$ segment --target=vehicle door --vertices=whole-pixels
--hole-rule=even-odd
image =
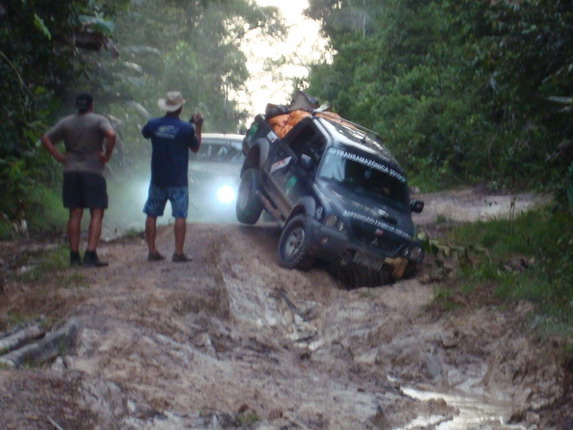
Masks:
[[[267,160],[264,167],[265,173],[263,177],[266,182],[265,188],[274,204],[285,217],[290,211],[290,207],[284,193],[285,186],[288,179],[288,170],[296,157],[290,146],[286,143],[292,134],[296,134],[301,125],[299,122],[283,139],[277,139],[271,144]]]
[[[278,160],[271,168],[270,174],[277,187],[280,197],[281,204],[286,214],[290,213],[294,205],[303,196],[309,193],[313,177],[322,155],[326,142],[325,138],[316,127],[312,119],[301,121],[300,126],[288,133],[283,140],[283,149],[285,157]]]

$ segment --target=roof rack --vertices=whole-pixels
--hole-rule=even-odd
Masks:
[[[314,110],[312,113],[313,116],[321,116],[327,119],[345,124],[346,124],[363,132],[367,135],[382,143],[382,139],[380,135],[374,131],[367,128],[361,125],[344,118],[334,113],[326,111]]]

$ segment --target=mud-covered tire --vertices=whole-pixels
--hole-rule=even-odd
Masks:
[[[314,258],[309,252],[309,240],[308,229],[306,221],[306,216],[301,214],[294,217],[286,224],[281,234],[278,245],[278,261],[280,266],[289,269],[307,270],[314,264]]]
[[[263,209],[262,203],[257,193],[260,187],[260,174],[258,169],[250,168],[243,173],[239,186],[236,204],[236,215],[239,222],[251,225],[255,224],[258,220]]]

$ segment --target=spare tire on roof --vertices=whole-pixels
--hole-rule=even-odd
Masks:
[[[290,105],[288,107],[288,111],[299,110],[304,110],[310,112],[318,108],[320,105],[318,101],[315,97],[311,96],[303,91],[297,91],[292,100]]]

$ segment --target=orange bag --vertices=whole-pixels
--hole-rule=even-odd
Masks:
[[[283,138],[295,125],[303,119],[312,116],[309,112],[302,110],[294,110],[288,114],[278,115],[269,119],[268,122],[271,127],[275,133],[279,138]]]

